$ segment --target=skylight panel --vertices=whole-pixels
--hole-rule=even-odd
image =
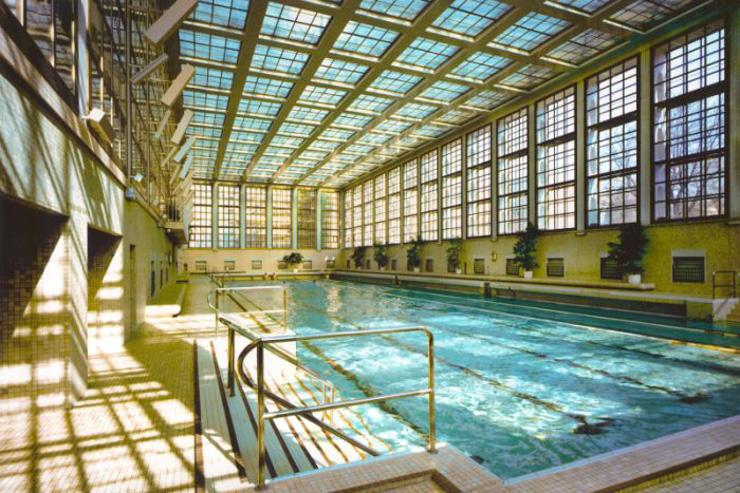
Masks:
[[[374,80],[370,87],[403,95],[407,93],[423,79],[421,77],[403,73],[387,70]]]
[[[331,152],[342,144],[340,142],[323,140],[317,139],[310,144],[309,149],[314,149],[325,150]]]
[[[234,128],[241,130],[263,131],[267,131],[270,129],[272,122],[269,120],[258,118],[245,117],[237,115],[234,120]]]
[[[349,107],[349,109],[362,110],[369,111],[377,113],[381,113],[392,104],[395,100],[378,96],[363,94],[356,98]]]
[[[369,10],[377,13],[407,20],[414,20],[422,10],[423,11],[430,2],[430,0],[363,0],[360,6],[361,9]]]
[[[489,90],[485,90],[472,97],[464,103],[464,104],[478,108],[489,110],[497,106],[510,99],[511,96],[503,93]]]
[[[531,12],[511,26],[494,40],[503,46],[525,51],[531,51],[570,25],[567,21],[559,19],[535,12]]]
[[[239,103],[238,110],[239,114],[255,114],[273,117],[278,114],[282,106],[281,104],[257,99],[242,98]]]
[[[200,127],[189,127],[188,132],[189,134],[196,135],[203,137],[208,137],[216,139],[220,139],[222,131],[222,128]]]
[[[338,38],[334,46],[335,49],[358,53],[377,57],[382,56],[398,36],[398,32],[354,21],[350,21]]]
[[[399,110],[395,114],[396,116],[400,116],[419,119],[423,119],[430,114],[435,112],[437,109],[437,107],[429,105],[416,103],[407,103]]]
[[[289,122],[284,122],[278,131],[278,133],[283,134],[290,134],[295,135],[308,136],[315,130],[315,126]]]
[[[228,104],[228,96],[206,93],[198,91],[185,90],[183,94],[183,102],[186,107],[193,108],[205,108],[217,110],[223,110],[225,111]]]
[[[453,124],[459,124],[464,122],[476,116],[476,113],[471,111],[459,110],[450,110],[445,113],[435,120],[438,121]]]
[[[360,129],[367,125],[374,117],[345,112],[335,119],[333,123],[338,126],[347,126]]]
[[[345,151],[350,153],[354,153],[364,155],[368,154],[373,151],[377,147],[372,145],[363,145],[355,144],[348,147]]]
[[[444,81],[438,81],[424,91],[421,95],[422,97],[439,101],[450,102],[456,99],[470,89],[466,86]]]
[[[365,133],[358,141],[358,143],[366,143],[370,144],[381,145],[389,141],[393,137],[387,134],[373,133]]]
[[[311,85],[308,85],[299,98],[300,101],[334,105],[340,102],[346,95],[347,91]]]
[[[275,135],[272,140],[270,144],[279,146],[288,147],[295,149],[301,146],[305,140],[304,138],[289,136]]]
[[[354,63],[330,58],[325,58],[316,72],[315,77],[321,79],[328,81],[334,81],[343,83],[354,84],[360,80],[368,70],[368,66],[358,64]]]
[[[555,3],[569,7],[590,14],[594,12],[610,2],[612,0],[553,0]]]
[[[249,0],[199,0],[192,16],[195,20],[226,27],[238,29],[243,29],[246,21],[249,4]]]
[[[305,160],[312,161],[319,161],[325,158],[329,153],[328,151],[318,151],[306,150],[301,153],[300,158]]]
[[[190,83],[190,85],[223,89],[230,89],[233,79],[233,73],[228,71],[199,66],[196,67],[194,76]]]
[[[458,65],[450,74],[461,77],[473,79],[481,81],[485,81],[500,70],[513,62],[510,59],[496,55],[489,54],[484,52],[476,52]]]
[[[331,18],[330,16],[305,9],[269,2],[262,25],[261,34],[313,44],[317,44]]]
[[[618,39],[604,33],[592,29],[588,29],[550,51],[547,55],[548,57],[578,65],[615,45]]]
[[[198,33],[185,29],[179,29],[180,47],[180,51],[183,56],[223,63],[228,63],[235,64],[238,57],[240,46],[240,42],[237,40],[209,34]]]
[[[250,66],[255,69],[261,69],[280,72],[297,75],[301,73],[309,57],[307,54],[292,51],[274,47],[269,47],[258,44],[255,49],[254,55]]]
[[[239,131],[232,131],[230,138],[230,142],[256,143],[258,144],[261,143],[264,138],[264,133],[249,132]]]
[[[509,10],[510,6],[494,0],[455,0],[452,5],[445,10],[433,23],[435,27],[460,34],[475,37]]]
[[[284,157],[285,158],[292,156],[293,151],[292,149],[281,147],[270,145],[264,150],[264,155]]]
[[[325,110],[300,106],[294,106],[288,116],[288,119],[293,120],[305,121],[309,122],[320,123],[326,116],[329,112]]]
[[[436,69],[451,57],[451,56],[459,50],[456,46],[431,40],[426,38],[416,38],[404,51],[396,61],[403,63],[431,69]]]
[[[245,80],[244,91],[246,93],[263,95],[284,98],[288,96],[293,87],[293,83],[284,81],[280,81],[264,77],[252,76],[247,76]]]
[[[676,0],[657,2],[642,0],[637,0],[611,16],[610,19],[633,28],[644,30],[650,29],[664,20],[670,15],[674,15],[692,3],[691,0]]]
[[[245,144],[238,142],[230,141],[226,148],[226,155],[231,154],[251,154],[257,151],[258,144]]]
[[[339,129],[331,127],[325,130],[320,136],[321,138],[328,139],[333,139],[341,141],[345,141],[351,138],[356,132],[351,130]]]
[[[555,76],[556,72],[549,68],[530,64],[510,75],[501,82],[501,84],[514,87],[525,90],[530,90]]]
[[[221,126],[223,123],[225,115],[223,113],[209,112],[196,111],[191,122],[192,125],[204,125]]]
[[[422,136],[435,138],[440,136],[444,134],[450,130],[450,128],[445,126],[431,124],[427,124],[413,131],[413,134]]]
[[[407,136],[402,138],[398,140],[398,145],[412,148],[417,147],[422,144],[426,142],[426,141],[415,136]],[[400,149],[393,149],[395,152],[395,154],[399,154],[404,150]]]
[[[411,122],[403,121],[401,120],[389,119],[384,121],[375,127],[375,130],[385,132],[395,133],[399,133],[404,131],[409,128],[412,124]]]

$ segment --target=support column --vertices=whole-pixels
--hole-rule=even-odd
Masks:
[[[241,183],[240,187],[239,198],[239,228],[240,240],[239,244],[241,249],[245,249],[246,245],[246,185]]]
[[[211,223],[212,249],[219,249],[218,240],[218,186],[215,182],[211,184],[212,188],[212,219]]]
[[[740,82],[740,33],[740,9],[735,8],[729,15],[727,40],[730,49],[726,51],[730,54],[729,71],[726,78],[730,81],[729,88],[729,113],[727,122],[729,126],[728,159],[727,167],[729,171],[727,183],[729,194],[729,203],[726,205],[730,221],[734,223],[740,223],[740,167],[738,163],[740,159]]]
[[[529,104],[528,107],[528,195],[528,222],[532,222],[536,227],[537,223],[537,204],[536,200],[537,196],[537,151],[536,144],[537,140],[536,131],[536,109],[535,104]]]
[[[575,148],[576,181],[575,186],[575,206],[576,228],[576,235],[584,235],[585,231],[586,219],[585,214],[586,208],[585,199],[586,195],[585,190],[586,177],[585,140],[585,84],[583,78],[576,83],[575,100],[576,131]]]
[[[271,249],[273,244],[272,233],[272,195],[273,187],[268,186],[266,190],[267,207],[266,208],[266,247]]]
[[[491,238],[493,241],[497,241],[498,231],[497,227],[498,223],[497,217],[498,213],[498,184],[497,161],[497,139],[496,122],[491,123],[491,207]]]
[[[322,190],[317,190],[316,195],[316,249],[321,252],[322,246],[322,204],[323,194]]]
[[[297,233],[297,189],[292,187],[291,192],[291,228],[292,238],[291,245],[294,250],[298,248]]]
[[[638,165],[639,177],[639,195],[638,199],[639,207],[639,220],[642,225],[650,225],[652,217],[651,204],[652,193],[651,184],[652,162],[651,158],[652,154],[651,150],[653,129],[651,125],[651,94],[652,88],[650,83],[652,70],[651,63],[651,53],[649,48],[641,51],[639,55],[639,103],[638,107],[639,117],[638,123],[639,127],[639,161]]]
[[[90,79],[90,68],[88,42],[87,42],[90,11],[90,0],[76,0],[76,7],[77,12],[76,19],[76,30],[74,47],[76,62],[75,80],[77,96],[78,110],[81,115],[86,115],[90,107],[90,87],[89,83]],[[19,0],[18,5],[23,5]]]

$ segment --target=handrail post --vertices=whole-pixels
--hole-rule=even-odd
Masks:
[[[284,326],[287,330],[288,325],[287,320],[287,290],[284,286],[283,291],[283,316]]]
[[[716,277],[717,273],[718,272],[714,271],[712,273],[712,299],[714,300],[716,296],[715,294],[716,288]]]
[[[429,430],[429,434],[428,451],[432,453],[436,453],[435,406],[435,391],[434,368],[434,337],[431,332],[427,332],[428,342],[428,384],[430,391],[428,395]]]
[[[219,304],[220,296],[220,292],[218,288],[215,291],[215,308],[214,323],[215,321],[214,327],[215,337],[219,336],[218,335],[219,313],[220,302]]]
[[[257,487],[262,489],[265,485],[265,462],[266,462],[264,437],[265,401],[264,376],[264,351],[262,339],[260,340],[256,348],[257,352],[256,356],[257,364],[257,441],[258,457],[257,480]]]
[[[234,356],[235,350],[234,346],[235,342],[235,332],[231,325],[227,326],[228,334],[228,371],[227,384],[229,392],[229,396],[234,397]]]

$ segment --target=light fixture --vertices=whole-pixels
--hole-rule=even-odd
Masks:
[[[175,102],[191,79],[194,75],[195,71],[194,67],[186,64],[182,66],[182,68],[180,72],[170,85],[161,98],[161,102],[168,107],[172,107]]]
[[[130,81],[135,85],[143,80],[153,72],[161,65],[168,60],[168,56],[166,53],[162,53],[152,61],[135,74],[133,76]]]
[[[102,139],[109,143],[113,142],[114,136],[114,130],[104,111],[98,108],[93,108],[87,115],[83,117],[83,120],[87,121],[92,130]]]
[[[181,180],[185,180],[190,170],[192,163],[194,159],[194,155],[190,153],[184,163],[180,172],[180,178]]]
[[[173,159],[179,163],[181,163],[194,144],[197,137],[195,136],[190,136],[183,145],[174,156]]]
[[[192,12],[196,8],[198,0],[177,0],[145,31],[144,36],[151,42],[158,45],[167,40],[179,27]]]
[[[144,178],[144,174],[143,176],[140,172],[137,172],[136,174],[132,176],[132,179],[138,183],[142,183],[141,182]]]
[[[189,124],[192,119],[194,114],[192,110],[188,109],[184,111],[183,115],[178,124],[171,138],[171,142],[176,145],[179,145],[183,138]]]

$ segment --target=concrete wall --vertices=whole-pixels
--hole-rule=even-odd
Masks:
[[[278,263],[283,257],[293,251],[300,252],[306,260],[312,260],[312,269],[326,269],[326,259],[338,259],[340,251],[336,249],[319,250],[311,249],[220,249],[216,250],[206,249],[184,249],[179,252],[177,262],[179,271],[183,271],[187,262],[188,271],[195,272],[196,261],[206,260],[208,271],[224,271],[224,260],[235,260],[235,270],[252,273],[265,272],[271,273],[278,270]],[[252,269],[251,260],[262,260],[262,269]],[[337,267],[341,266],[337,262]]]
[[[737,253],[740,245],[740,228],[728,225],[723,222],[710,222],[685,225],[654,225],[647,228],[647,235],[649,239],[648,252],[645,258],[645,271],[642,282],[654,284],[656,291],[703,297],[711,296],[711,274],[713,270],[740,270],[740,257]],[[585,281],[600,281],[600,257],[608,252],[607,243],[616,239],[617,229],[588,231],[582,235],[577,235],[574,231],[544,233],[538,238],[537,259],[540,266],[534,272],[534,277],[545,278],[547,257],[561,257],[565,259],[565,277],[557,279]],[[473,275],[473,259],[480,258],[485,259],[485,276],[506,276],[506,258],[513,257],[512,250],[517,237],[506,236],[495,239],[473,239],[465,241],[461,264],[467,264],[467,274]],[[672,255],[688,252],[702,253],[706,259],[704,283],[672,283]],[[443,276],[452,275],[447,273],[446,242],[427,242],[422,251],[422,272],[427,258],[433,258],[434,274]],[[398,271],[406,272],[406,246],[388,246],[387,251],[389,257],[398,259]],[[355,264],[350,260],[353,249],[343,249],[338,257],[337,268],[345,268],[348,259],[352,270]],[[364,258],[372,259],[373,249],[369,247]],[[371,270],[378,270],[374,259]]]
[[[142,322],[146,299],[150,296],[148,280],[152,260],[157,270],[156,292],[160,290],[159,269],[164,269],[164,279],[174,280],[174,265],[169,263],[172,247],[153,215],[141,203],[125,201],[123,175],[95,152],[101,148],[90,140],[90,135],[65,122],[53,108],[64,108],[64,103],[53,99],[53,93],[31,94],[7,66],[0,66],[0,168],[0,258],[2,265],[0,283],[1,342],[0,357],[0,394],[22,397],[42,397],[51,404],[69,403],[77,399],[86,389],[89,354],[101,351],[115,351],[133,334],[138,323]],[[131,244],[136,245],[136,262],[132,264],[128,254]],[[137,282],[126,282],[127,273],[135,271]]]

